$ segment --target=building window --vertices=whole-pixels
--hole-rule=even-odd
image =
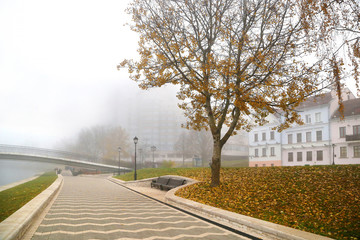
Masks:
[[[306,132],[306,142],[311,142],[311,132]]]
[[[300,162],[302,161],[302,152],[297,152],[297,161]]]
[[[293,152],[289,152],[288,155],[288,162],[293,162]]]
[[[339,130],[340,134],[340,138],[345,138],[346,134],[346,127],[340,127]]]
[[[307,124],[310,124],[311,122],[311,115],[309,114],[307,115],[305,115],[305,120]]]
[[[266,156],[266,148],[262,148],[262,155],[263,157]]]
[[[302,134],[301,133],[297,133],[297,143],[301,143],[302,141]]]
[[[316,140],[318,141],[322,141],[322,131],[316,131]]]
[[[354,149],[354,157],[356,158],[360,158],[360,145],[358,146],[354,146],[353,151]]]
[[[258,157],[259,156],[258,149],[255,149],[255,157]]]
[[[258,134],[256,132],[254,135],[254,141],[257,142],[258,142]]]
[[[292,144],[293,143],[292,138],[292,134],[288,134],[288,144]]]
[[[266,164],[263,164],[263,167],[266,167]]]
[[[317,159],[318,161],[322,161],[323,159],[323,151],[317,151]]]
[[[271,156],[275,156],[275,147],[272,147],[270,148],[271,152]]]
[[[340,158],[346,158],[347,156],[347,147],[340,147]]]
[[[270,139],[273,140],[274,140],[274,131],[271,131],[270,134]]]
[[[317,123],[321,122],[321,112],[317,112],[319,113],[315,113],[315,120]]]
[[[258,164],[255,164],[255,167],[258,167]]]
[[[274,167],[274,163],[271,163],[271,167]]]
[[[308,151],[306,152],[307,160],[308,161],[312,161],[312,151]]]
[[[266,133],[262,133],[262,141],[265,141],[266,139]]]
[[[353,126],[353,134],[356,135],[360,135],[360,125],[357,125]]]

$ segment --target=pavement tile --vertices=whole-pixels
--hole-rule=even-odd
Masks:
[[[146,239],[150,240],[159,239],[222,239],[240,239],[238,235],[203,221],[131,191],[118,185],[104,179],[96,177],[64,177],[64,185],[59,195],[33,236],[32,240],[83,239]]]

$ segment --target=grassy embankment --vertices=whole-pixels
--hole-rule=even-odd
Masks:
[[[48,172],[50,173],[45,173],[37,178],[33,180],[14,187],[0,192],[0,223],[16,211],[43,191],[47,188],[57,179],[57,175],[53,172]]]
[[[142,179],[170,174],[185,176],[199,180],[204,182],[179,190],[175,195],[209,205],[264,220],[337,239],[360,239],[360,165],[346,165],[344,166],[316,166],[294,167],[248,168],[223,168],[221,172],[221,186],[214,188],[210,188],[210,169],[206,168],[178,169],[142,169],[138,171],[138,179]],[[133,180],[133,172],[120,177],[124,180]]]

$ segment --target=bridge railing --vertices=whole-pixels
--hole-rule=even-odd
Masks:
[[[22,146],[8,145],[0,144],[0,153],[17,153],[24,154],[41,156],[48,157],[61,158],[78,160],[92,162],[99,162],[98,159],[92,156],[77,153],[69,152],[61,150],[56,150],[41,148]]]

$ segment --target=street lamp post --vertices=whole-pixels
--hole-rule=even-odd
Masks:
[[[153,154],[152,153],[153,157],[153,168],[155,168],[154,157],[154,152],[156,151],[156,147],[154,145],[153,147],[152,145],[151,150]]]
[[[118,147],[119,157],[119,167],[118,172],[120,176],[120,157],[121,151],[121,147]]]
[[[335,144],[332,144],[333,150],[333,161],[332,165],[335,165],[335,161],[334,160],[335,156],[334,152]]]
[[[138,138],[135,136],[133,140],[135,145],[135,162],[134,171],[135,169],[134,174],[134,180],[137,180],[136,163],[136,146],[138,142]]]

